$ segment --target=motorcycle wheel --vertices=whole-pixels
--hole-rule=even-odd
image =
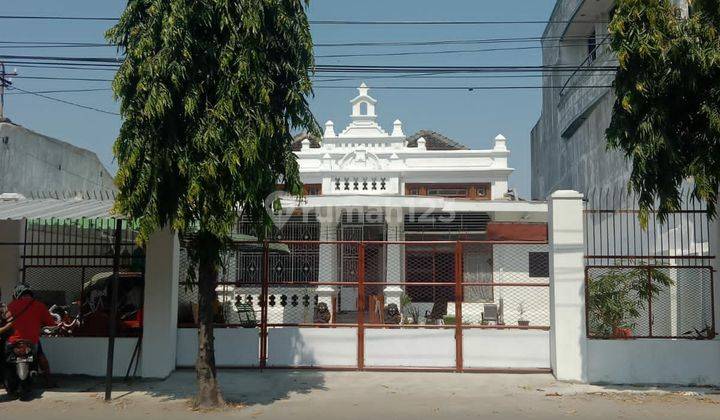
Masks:
[[[23,381],[19,381],[18,388],[18,393],[17,391],[18,396],[21,401],[26,401],[30,400],[31,396],[32,387],[31,386],[31,380],[27,379]]]
[[[6,368],[5,376],[4,381],[6,391],[8,395],[15,395],[18,393],[19,383],[20,382],[16,375],[11,370]]]

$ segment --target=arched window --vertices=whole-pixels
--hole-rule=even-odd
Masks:
[[[366,102],[362,102],[358,105],[360,105],[360,115],[368,115],[368,105]]]

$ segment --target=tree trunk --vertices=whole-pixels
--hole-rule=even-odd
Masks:
[[[193,402],[193,407],[197,409],[209,409],[223,407],[225,402],[222,396],[217,378],[217,372],[215,363],[214,340],[213,326],[214,316],[213,304],[216,299],[216,284],[218,273],[217,268],[201,249],[199,261],[199,274],[198,278],[199,288],[198,292],[199,320],[198,340],[199,346],[196,364],[196,371],[198,382],[198,393]],[[202,242],[195,245],[203,247]]]

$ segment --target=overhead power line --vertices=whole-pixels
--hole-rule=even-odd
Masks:
[[[88,78],[63,77],[59,76],[31,76],[19,75],[14,78],[20,79],[43,80],[73,81],[99,82],[112,82],[112,79]]]
[[[29,92],[23,91],[11,91],[6,95],[21,95],[35,94],[39,94],[70,93],[74,93],[97,92],[103,92],[112,91],[112,88],[88,88],[86,89],[61,89],[53,90],[33,91]]]
[[[98,112],[106,114],[111,115],[119,116],[120,114],[115,112],[73,102],[50,96],[40,93],[26,90],[13,86],[12,90],[16,90],[24,93],[64,104],[81,108]]]
[[[542,41],[546,42],[553,41],[586,41],[588,37],[584,35],[565,35],[567,36],[527,37],[482,38],[464,39],[416,40],[404,41],[399,40],[387,41],[322,42],[315,42],[314,47],[382,47],[415,46],[452,45],[462,45],[508,43],[533,43]],[[0,41],[0,48],[6,49],[11,48],[42,48],[97,47],[117,47],[117,44],[92,42],[80,42],[74,41],[70,42],[54,41]]]
[[[539,85],[515,86],[506,86],[373,86],[372,90],[465,90],[469,91],[480,90],[524,90],[547,89],[563,89],[563,86],[543,86]],[[314,85],[313,89],[354,89],[358,86],[345,86],[323,85]],[[600,89],[611,88],[613,85],[578,85],[571,88],[576,89]]]
[[[321,25],[508,25],[513,24],[526,25],[544,24],[591,23],[607,23],[607,21],[589,20],[553,20],[549,21],[545,20],[491,20],[486,20],[309,20],[310,24]],[[9,20],[36,20],[75,21],[117,21],[118,17],[76,16],[29,15],[0,15],[0,19]]]
[[[498,66],[404,66],[382,65],[349,65],[317,64],[313,70],[317,72],[368,72],[372,73],[381,72],[496,72],[531,71],[542,71],[549,72],[575,70],[591,72],[601,70],[615,70],[617,66],[594,66],[578,68],[577,66],[560,65],[556,66],[522,66],[518,65]],[[34,60],[62,61],[84,63],[97,63],[111,65],[121,65],[122,59],[118,58],[96,57],[41,56],[12,55],[0,55],[0,59],[5,60],[21,59]]]

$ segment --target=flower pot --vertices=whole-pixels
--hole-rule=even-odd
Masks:
[[[632,336],[632,329],[630,328],[622,327],[618,327],[613,329],[613,338],[631,338]]]
[[[525,329],[529,326],[530,322],[529,320],[518,320],[518,326],[523,329]]]

